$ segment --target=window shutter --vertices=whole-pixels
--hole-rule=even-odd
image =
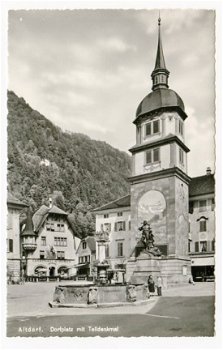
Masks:
[[[199,242],[197,242],[199,241],[195,242],[195,252],[199,252]]]
[[[126,223],[127,222],[123,221],[123,229],[125,232],[126,228]]]
[[[215,251],[215,239],[212,240],[212,246],[211,244],[212,251]]]
[[[9,252],[13,252],[13,239],[9,239]]]
[[[109,232],[111,232],[111,223],[109,223]]]
[[[115,232],[117,232],[117,221],[115,224]]]
[[[190,253],[190,241],[188,241],[188,253]]]
[[[211,250],[211,241],[207,241],[207,251],[210,252]]]

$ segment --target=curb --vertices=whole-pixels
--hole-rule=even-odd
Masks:
[[[108,303],[88,304],[65,304],[53,302],[49,302],[49,306],[52,308],[86,308],[108,308],[113,307],[132,306],[137,306],[150,304],[155,302],[157,300],[155,299],[150,299],[146,300],[142,300],[133,302],[116,302]]]

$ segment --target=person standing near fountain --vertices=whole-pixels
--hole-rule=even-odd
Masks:
[[[151,293],[155,293],[155,285],[152,275],[150,275],[148,279],[148,284],[149,292]]]
[[[162,280],[160,276],[158,276],[157,281],[157,294],[158,296],[162,296]]]

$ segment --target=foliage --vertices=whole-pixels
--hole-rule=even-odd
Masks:
[[[69,219],[77,235],[82,236],[94,233],[94,217],[91,213],[92,209],[125,195],[129,192],[129,186],[127,178],[130,174],[130,159],[129,155],[114,148],[105,142],[92,140],[84,134],[64,132],[37,111],[33,110],[22,98],[18,98],[14,92],[8,91],[8,183],[9,191],[19,199],[28,202],[31,206],[32,210],[36,210],[41,204],[47,204],[50,196],[55,204],[69,213]]]

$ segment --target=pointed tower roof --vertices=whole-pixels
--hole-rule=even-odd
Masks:
[[[26,225],[24,230],[21,235],[24,236],[35,236],[35,234],[33,228],[32,214],[30,209],[29,207],[27,214]]]
[[[160,30],[161,24],[161,19],[159,15],[158,22],[158,42],[156,59],[155,63],[155,67],[151,75],[153,82],[152,90],[156,90],[162,88],[168,88],[168,82],[169,72],[166,68],[165,62],[162,45],[161,34],[161,28]]]
[[[161,36],[161,32],[160,28],[161,24],[161,19],[159,16],[158,21],[158,43],[156,59],[155,66],[154,70],[159,69],[166,69],[164,56],[163,52]]]
[[[161,19],[159,14],[158,23],[158,42],[156,58],[155,63],[155,67],[151,75],[153,83],[152,88],[153,91],[148,94],[140,103],[137,109],[136,114],[136,118],[133,122],[137,124],[141,117],[149,114],[153,114],[155,111],[163,109],[170,109],[174,108],[178,111],[183,119],[187,118],[184,108],[184,104],[180,96],[173,90],[169,89],[168,82],[169,72],[166,67],[163,51],[162,45],[161,34]]]

